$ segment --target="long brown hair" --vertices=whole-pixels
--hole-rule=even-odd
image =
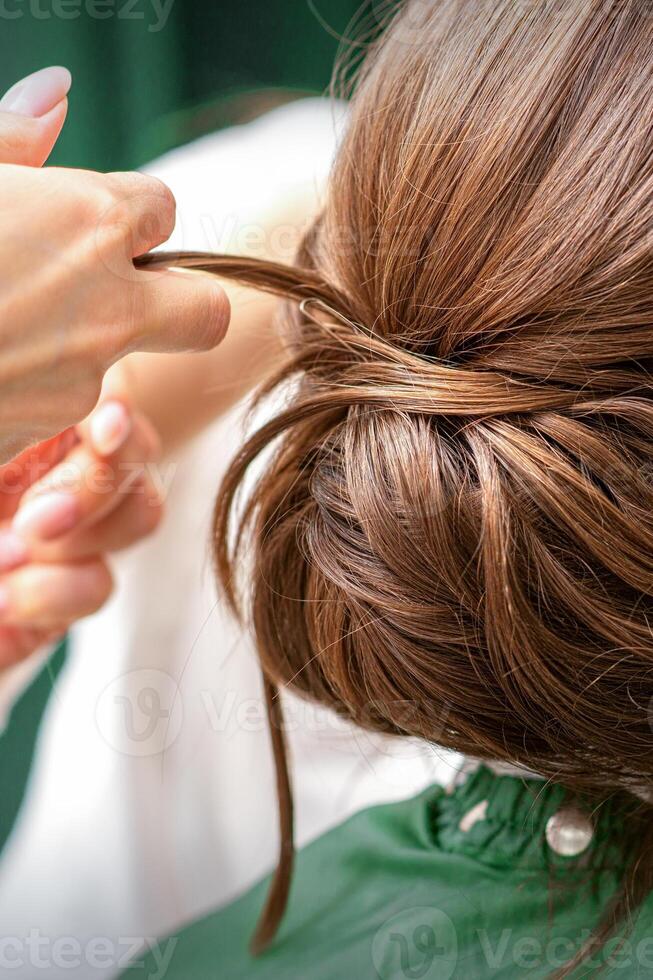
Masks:
[[[224,480],[214,518],[218,575],[234,608],[251,621],[264,673],[278,763],[283,855],[254,945],[268,943],[283,913],[290,878],[292,817],[276,685],[286,685],[377,731],[418,736],[474,756],[521,764],[599,804],[614,795],[634,802],[624,828],[638,840],[621,887],[601,925],[573,963],[602,943],[653,888],[653,633],[653,403],[650,386],[653,351],[653,16],[636,0],[440,0],[408,4],[372,49],[360,70],[348,129],[332,172],[327,203],[292,267],[198,254],[172,257],[177,263],[238,279],[285,297],[289,363],[268,388],[295,377],[285,407],[247,441]],[[274,452],[243,510],[235,505],[244,475],[255,457],[268,448]]]

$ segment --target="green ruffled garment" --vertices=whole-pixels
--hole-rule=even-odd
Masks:
[[[581,855],[566,858],[550,849],[545,832],[547,822],[566,802],[562,787],[511,776],[498,776],[482,765],[450,794],[437,786],[408,801],[365,810],[312,843],[299,853],[287,912],[277,940],[265,954],[253,959],[246,950],[268,889],[265,879],[233,904],[206,917],[165,940],[123,975],[132,980],[165,976],[165,980],[475,980],[549,977],[571,957],[597,923],[618,883],[624,865],[618,811],[608,804],[596,818],[592,840]],[[613,940],[573,975],[577,977],[653,978],[653,896],[641,909],[620,950]],[[460,821],[475,808],[476,821]]]

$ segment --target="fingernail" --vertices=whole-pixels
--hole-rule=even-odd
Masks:
[[[114,453],[124,444],[130,433],[132,425],[130,414],[122,403],[115,401],[108,401],[99,407],[90,420],[90,431],[93,444],[96,451],[102,455],[110,455]]]
[[[34,538],[44,540],[50,540],[63,534],[73,528],[78,519],[78,506],[76,498],[69,494],[57,492],[50,492],[30,498],[21,506],[13,520],[13,528],[18,534],[27,538]]]
[[[24,540],[11,530],[7,530],[0,532],[0,572],[4,572],[23,564],[28,560],[29,554],[28,548]]]
[[[36,118],[44,115],[57,105],[69,92],[72,80],[70,72],[64,67],[55,66],[39,70],[14,84],[0,100],[0,111]]]

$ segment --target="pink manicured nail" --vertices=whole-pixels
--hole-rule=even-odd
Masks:
[[[76,498],[69,494],[58,492],[50,492],[30,498],[21,506],[13,520],[13,529],[19,534],[29,539],[34,538],[44,540],[49,540],[59,536],[72,529],[78,520],[78,506]]]
[[[0,100],[0,112],[6,112],[36,118],[45,115],[65,97],[70,89],[72,80],[70,72],[64,67],[55,66],[40,70],[15,83]]]
[[[29,550],[24,540],[11,530],[7,530],[0,532],[0,572],[4,572],[17,567],[27,561],[29,557]]]
[[[101,455],[110,455],[116,452],[124,443],[131,432],[132,424],[130,415],[126,407],[122,403],[115,401],[108,401],[97,408],[90,420],[90,432],[94,448]]]

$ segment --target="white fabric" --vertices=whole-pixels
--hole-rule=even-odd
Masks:
[[[113,977],[134,947],[232,898],[273,864],[276,844],[276,812],[273,777],[255,653],[216,599],[208,557],[208,532],[213,499],[225,464],[242,438],[237,411],[199,438],[180,459],[159,471],[169,485],[167,520],[157,535],[116,562],[117,593],[108,606],[75,630],[70,658],[46,712],[25,808],[0,864],[0,973],[16,977]],[[176,195],[181,220],[174,246],[200,249],[233,246],[243,228],[254,226],[259,212],[300,182],[322,183],[334,149],[334,125],[342,111],[319,99],[280,108],[248,126],[215,135],[170,155],[148,169],[168,182]],[[306,841],[367,804],[404,797],[437,779],[448,781],[452,772],[449,758],[410,740],[392,744],[345,728],[330,715],[288,698],[295,725],[290,737],[294,761],[299,841]]]

